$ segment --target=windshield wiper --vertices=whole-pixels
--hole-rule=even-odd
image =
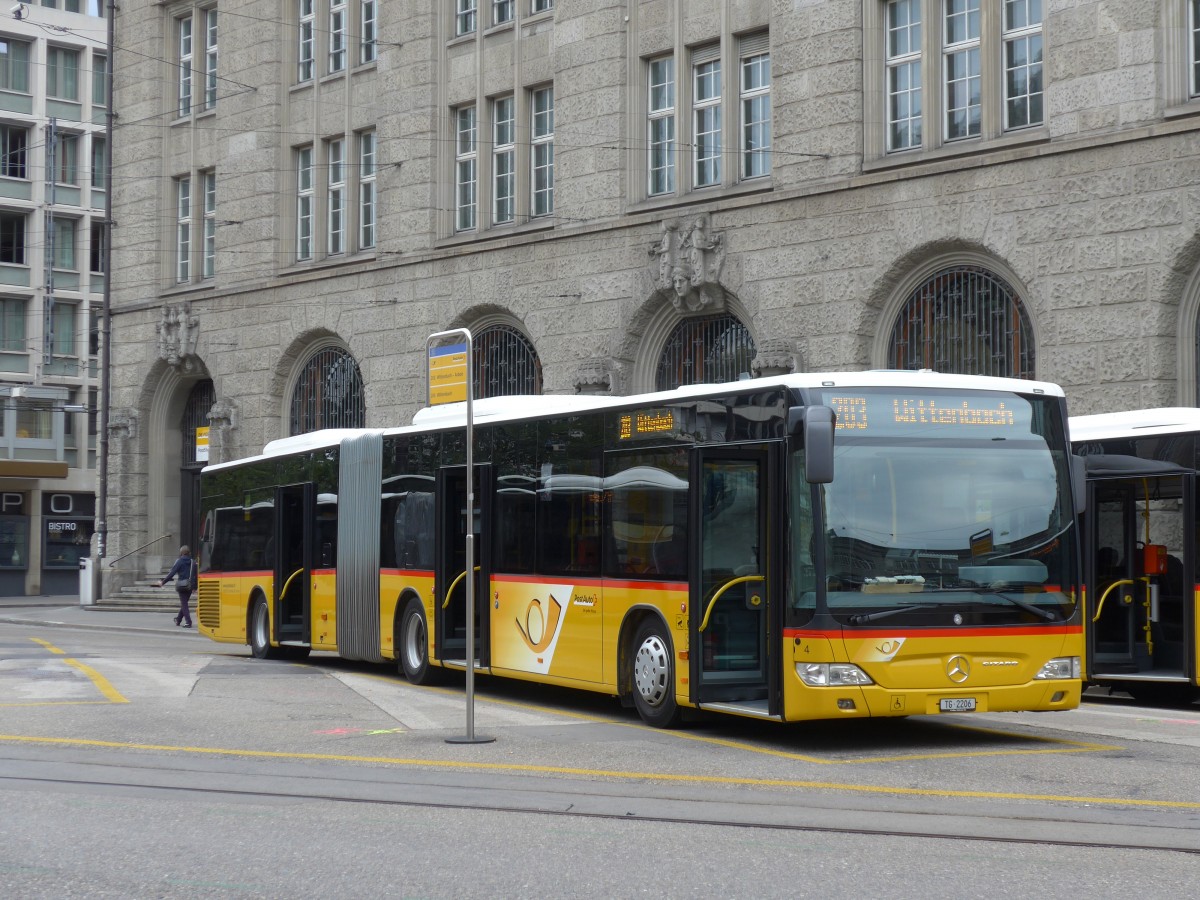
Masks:
[[[1036,605],[1028,602],[1001,589],[982,587],[971,588],[974,593],[995,595],[1026,611],[1038,616],[1048,621],[1057,621],[1058,617],[1052,612]]]
[[[900,614],[932,608],[941,604],[930,604],[926,603],[894,608],[867,614],[856,614],[849,616],[847,620],[850,625],[866,624]]]

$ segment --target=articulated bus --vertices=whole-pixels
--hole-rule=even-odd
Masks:
[[[1145,702],[1187,703],[1199,697],[1198,684],[1197,500],[1196,473],[1200,466],[1200,410],[1192,408],[1158,408],[1073,417],[1068,425],[1075,452],[1085,458],[1088,490],[1085,536],[1085,583],[1087,588],[1085,673],[1088,681],[1123,691]]]
[[[1063,391],[1047,383],[916,371],[790,375],[626,397],[505,397],[474,403],[474,472],[467,473],[464,404],[421,410],[410,427],[318,432],[272,442],[255,458],[209,466],[203,472],[198,617],[201,631],[216,641],[249,644],[255,657],[301,657],[315,649],[365,661],[392,661],[418,685],[473,665],[479,673],[609,693],[656,727],[675,725],[688,708],[782,721],[977,711],[1063,710],[1080,702],[1082,639],[1077,499],[1083,472],[1070,458]],[[474,647],[467,648],[467,578],[475,578]],[[477,565],[466,571],[468,528],[474,536]]]

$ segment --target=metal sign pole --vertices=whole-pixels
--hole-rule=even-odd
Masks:
[[[466,328],[432,334],[427,341],[427,356],[430,361],[429,396],[431,406],[435,401],[433,382],[433,343],[439,339],[461,337],[465,351],[465,365],[460,369],[452,364],[449,371],[442,369],[439,374],[439,392],[443,402],[453,402],[465,395],[466,423],[466,532],[465,536],[466,642],[466,735],[446,738],[447,743],[485,743],[495,741],[493,737],[476,735],[474,727],[474,681],[476,660],[475,643],[476,580],[475,575],[475,505],[473,444],[473,343],[470,331]],[[459,351],[460,347],[456,346],[450,350]]]

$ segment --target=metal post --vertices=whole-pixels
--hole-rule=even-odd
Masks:
[[[474,527],[475,523],[473,405],[473,339],[469,330],[464,328],[434,334],[429,337],[427,344],[429,350],[439,338],[460,337],[465,345],[466,363],[464,377],[466,421],[466,532],[465,536],[466,598],[466,732],[465,736],[453,736],[446,739],[447,743],[486,743],[495,741],[493,737],[476,735],[474,728],[474,682],[476,658],[475,651],[475,615],[476,603]],[[431,389],[427,395],[432,397]]]
[[[113,276],[111,261],[112,231],[112,200],[114,189],[112,178],[115,60],[115,0],[108,0],[107,38],[108,50],[106,100],[107,105],[106,124],[106,176],[105,225],[103,235],[103,250],[104,280],[102,298],[101,333],[101,369],[100,414],[98,428],[97,466],[98,470],[97,527],[97,554],[100,561],[106,557],[108,528],[107,519],[109,446],[108,436],[111,384],[110,368],[111,362],[111,283]]]

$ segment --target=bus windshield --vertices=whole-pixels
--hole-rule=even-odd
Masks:
[[[1066,621],[1074,611],[1074,519],[1060,405],[1055,400],[1000,393],[966,394],[857,390],[852,398],[831,392],[817,400],[834,408],[838,415],[834,481],[821,489],[824,518],[824,581],[829,609],[842,624],[859,626],[882,620],[911,625],[1005,624]],[[790,619],[800,625],[814,614],[818,585],[812,528],[793,527],[795,546]],[[803,449],[795,451],[791,468],[794,526],[808,518],[812,492],[804,481]]]

